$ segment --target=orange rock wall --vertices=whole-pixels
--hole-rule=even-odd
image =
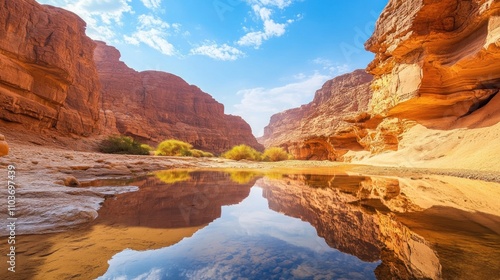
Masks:
[[[102,87],[102,113],[106,133],[113,133],[117,131],[121,134],[129,135],[155,144],[163,140],[174,138],[191,143],[196,148],[218,153],[224,152],[235,145],[246,144],[259,150],[263,148],[256,140],[252,134],[250,126],[240,117],[224,114],[224,105],[218,102],[214,98],[197,87],[189,84],[179,77],[165,72],[151,71],[137,72],[119,60],[120,54],[118,50],[101,42],[97,42],[97,47],[95,51],[95,59]]]
[[[500,2],[492,0],[459,1],[455,0],[435,1],[415,1],[391,0],[379,18],[374,34],[366,43],[366,48],[376,54],[375,60],[368,66],[368,71],[375,76],[372,88],[373,96],[370,106],[371,114],[415,120],[429,126],[443,127],[443,121],[451,124],[484,106],[497,94],[500,88]]]
[[[272,116],[269,124],[264,131],[264,135],[260,140],[266,147],[277,146],[285,147],[296,159],[316,159],[320,160],[327,159],[335,160],[349,149],[364,149],[358,142],[359,135],[358,130],[352,128],[352,123],[365,121],[363,116],[359,116],[362,112],[367,110],[371,95],[370,90],[370,83],[373,77],[362,70],[357,70],[352,73],[343,75],[326,82],[321,89],[317,91],[312,102],[299,108],[291,109]]]
[[[34,1],[21,0],[19,1],[1,1],[0,6],[0,63],[0,120],[10,123],[18,123],[20,128],[36,132],[46,129],[54,128],[65,134],[70,134],[88,136],[98,132],[99,126],[98,120],[99,116],[98,102],[99,96],[99,82],[93,59],[94,42],[85,35],[85,22],[74,14],[58,8],[40,5]]]

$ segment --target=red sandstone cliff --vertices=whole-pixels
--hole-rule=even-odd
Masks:
[[[10,129],[28,130],[36,133],[53,128],[66,135],[88,136],[97,133],[99,113],[98,105],[99,93],[99,82],[93,59],[94,42],[85,35],[86,23],[73,13],[54,7],[41,5],[33,1],[21,0],[19,1],[1,1],[0,6],[0,123]]]
[[[113,133],[117,129],[119,133],[132,136],[144,140],[152,142],[159,142],[166,139],[173,138],[189,142],[197,148],[219,153],[239,144],[247,144],[260,150],[262,149],[251,132],[250,126],[240,117],[224,114],[224,106],[194,85],[190,85],[180,78],[172,74],[155,71],[138,72],[130,68],[119,60],[120,54],[118,50],[101,42],[97,42],[97,47],[95,51],[95,59],[102,87],[102,115],[107,132]]]
[[[269,124],[264,131],[264,135],[260,140],[266,147],[275,146],[284,146],[298,159],[330,159],[335,160],[348,150],[364,149],[357,141],[358,136],[356,131],[351,128],[353,122],[358,122],[359,114],[368,110],[368,104],[371,98],[370,85],[373,77],[362,70],[357,70],[351,73],[340,76],[326,82],[321,89],[317,91],[312,102],[299,108],[291,109],[272,116]]]
[[[168,73],[149,71],[138,73],[119,61],[120,54],[117,50],[100,42],[95,42],[85,35],[86,23],[73,13],[55,7],[39,4],[32,0],[3,1],[0,6],[0,131],[10,137],[39,144],[58,142],[79,149],[88,149],[96,136],[121,133],[154,143],[169,138],[175,138],[189,142],[197,148],[219,153],[237,144],[247,144],[258,149],[263,148],[252,135],[250,126],[240,117],[224,114],[224,106],[195,86],[189,85],[179,77]],[[67,140],[92,136],[83,143]]]

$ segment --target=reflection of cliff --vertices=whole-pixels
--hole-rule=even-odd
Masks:
[[[103,223],[156,228],[173,228],[199,226],[209,223],[221,216],[221,206],[239,203],[247,197],[255,180],[243,185],[231,181],[229,175],[222,173],[192,172],[190,181],[168,184],[162,182],[156,178],[149,178],[139,183],[141,189],[136,193],[129,193],[121,195],[118,200],[107,200],[99,212],[98,222]]]
[[[344,252],[352,254],[365,261],[374,261],[381,259],[382,263],[377,269],[376,273],[381,278],[385,279],[393,277],[400,279],[424,278],[439,279],[441,275],[441,267],[437,255],[427,244],[425,240],[394,219],[392,215],[383,214],[384,210],[388,210],[386,203],[392,203],[391,200],[404,201],[399,195],[397,180],[387,179],[373,179],[362,177],[307,176],[299,175],[290,177],[282,181],[263,179],[258,182],[264,189],[264,195],[269,202],[269,207],[274,210],[307,221],[316,228],[319,236],[323,237],[330,246]],[[384,182],[388,187],[383,189]]]

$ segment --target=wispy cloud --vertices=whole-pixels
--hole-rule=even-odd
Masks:
[[[108,41],[113,41],[116,37],[115,25],[121,26],[124,23],[122,22],[124,14],[132,14],[135,12],[129,4],[132,0],[80,0],[76,1],[66,0],[38,0],[39,3],[52,5],[61,7],[77,14],[87,23],[87,35],[94,39]]]
[[[270,117],[274,114],[291,108],[298,107],[311,101],[315,92],[331,77],[317,73],[307,76],[298,73],[294,78],[301,79],[285,85],[273,88],[256,88],[239,90],[237,94],[241,97],[241,101],[232,108],[229,108],[232,114],[241,115],[250,125],[255,135],[259,136],[263,135],[263,129],[268,124]]]
[[[147,9],[152,9],[152,10],[160,8],[162,0],[141,0],[141,1],[145,7],[149,8]]]
[[[312,61],[312,62],[317,65],[318,65],[322,68],[321,72],[327,72],[328,75],[335,76],[347,73],[351,71],[351,67],[347,64],[341,64],[335,63],[332,61],[328,59],[324,58],[317,58]]]
[[[292,0],[246,0],[247,3],[253,4],[257,4],[262,6],[266,6],[277,7],[280,9],[284,9],[286,7],[290,5],[295,1]]]
[[[191,49],[190,54],[193,55],[204,55],[217,60],[228,61],[233,61],[245,55],[244,53],[238,49],[234,47],[230,46],[226,44],[219,45],[214,42],[207,41],[202,45],[198,47]]]
[[[259,31],[255,31],[249,32],[242,37],[238,40],[237,44],[241,46],[249,46],[253,47],[257,49],[261,46],[263,42],[271,38],[275,37],[279,37],[285,34],[287,25],[293,22],[293,20],[288,20],[283,23],[278,23],[274,21],[271,17],[273,12],[270,8],[262,6],[256,4],[252,6],[254,14],[262,21],[263,25],[263,29]],[[282,1],[264,1],[267,2],[284,2]],[[258,2],[265,2],[263,1],[255,1]]]
[[[180,24],[170,24],[166,22],[159,18],[152,15],[140,15],[138,18],[138,25],[136,31],[129,36],[124,34],[124,39],[127,43],[135,45],[139,45],[141,43],[145,44],[152,48],[157,50],[165,55],[172,56],[176,54],[176,50],[174,46],[166,39],[169,35],[169,30],[176,32],[178,32],[180,28]]]

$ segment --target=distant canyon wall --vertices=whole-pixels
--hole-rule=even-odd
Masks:
[[[267,147],[274,146],[283,146],[298,159],[336,159],[349,150],[364,149],[359,145],[357,131],[352,129],[352,123],[362,121],[367,116],[360,116],[360,114],[367,111],[371,96],[370,87],[372,76],[363,70],[357,70],[351,73],[340,76],[328,81],[316,93],[313,101],[308,104],[273,115],[268,126],[264,130],[264,136],[258,140]]]
[[[137,72],[119,60],[121,55],[117,49],[102,42],[97,42],[97,47],[95,51],[95,59],[102,88],[102,118],[104,122],[104,129],[109,133],[118,133],[135,137],[142,140],[156,143],[166,139],[173,138],[186,141],[198,148],[218,153],[225,151],[238,144],[247,144],[259,150],[263,149],[252,134],[250,126],[240,117],[224,114],[224,106],[208,94],[204,92],[196,86],[188,84],[181,78],[172,74],[156,71]]]
[[[34,136],[39,137],[36,142],[41,144],[59,141],[75,148],[78,143],[61,139],[79,139],[87,136],[87,142],[95,141],[104,135],[125,134],[153,144],[168,138],[173,138],[189,142],[197,148],[219,153],[239,144],[247,144],[259,150],[263,149],[252,134],[250,126],[240,117],[224,114],[224,107],[208,94],[172,74],[154,71],[137,72],[119,61],[120,54],[116,49],[101,42],[95,42],[85,35],[86,23],[76,15],[63,9],[39,4],[33,0],[3,1],[0,5],[0,132],[23,141]]]
[[[365,45],[368,50],[375,53],[375,59],[367,68],[368,75],[373,75],[373,82],[355,78],[361,75],[360,70],[329,81],[316,95],[313,103],[274,115],[260,140],[265,146],[283,146],[298,159],[312,159],[348,161],[358,157],[357,153],[371,156],[388,151],[396,151],[405,133],[418,123],[430,129],[478,128],[492,126],[500,122],[500,97],[497,93],[500,89],[500,2],[491,0],[459,1],[455,0],[437,1],[412,1],[390,0],[377,22],[374,33]],[[333,94],[326,95],[326,99],[319,99],[327,84]],[[346,110],[346,105],[343,97],[354,105]],[[352,79],[356,82],[345,85],[343,79]],[[359,103],[360,99],[369,103]]]

